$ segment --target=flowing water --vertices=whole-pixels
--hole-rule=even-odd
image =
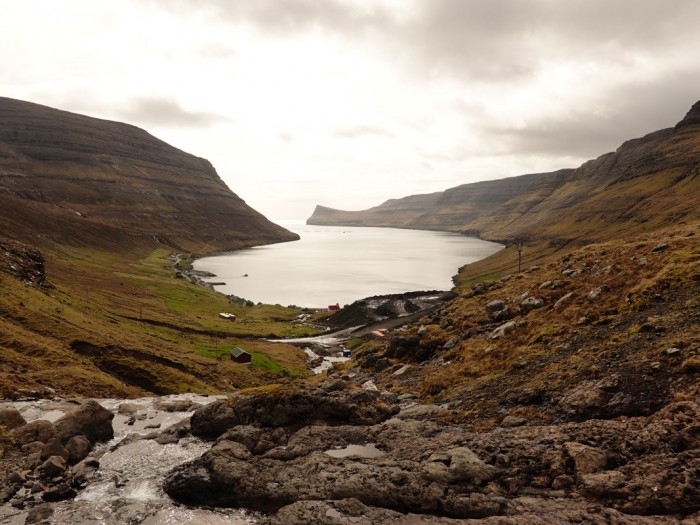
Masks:
[[[316,226],[283,223],[283,225],[302,236],[299,241],[256,247],[197,260],[194,265],[196,270],[210,272],[217,276],[206,280],[215,283],[226,283],[214,287],[219,291],[256,302],[309,307],[324,307],[338,303],[342,305],[367,297],[423,290],[448,290],[453,287],[452,278],[461,266],[484,258],[501,249],[503,245],[453,233],[384,228]]]
[[[115,413],[113,424],[115,436],[109,443],[98,445],[91,455],[102,454],[96,475],[74,500],[55,504],[51,523],[58,525],[113,525],[134,524],[157,525],[239,525],[256,523],[256,516],[234,509],[196,509],[175,504],[161,489],[163,479],[172,468],[199,456],[209,449],[211,444],[192,437],[182,439],[176,444],[161,445],[150,439],[133,439],[136,437],[163,430],[190,417],[196,407],[212,402],[219,398],[187,394],[157,398],[145,398],[134,400],[98,400],[101,405]],[[54,421],[75,406],[65,402],[43,401],[4,403],[20,410],[27,421],[42,419]],[[28,510],[20,510],[7,505],[0,506],[0,524],[24,525]],[[174,411],[178,404],[187,411]]]

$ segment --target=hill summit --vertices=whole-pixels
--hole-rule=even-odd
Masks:
[[[296,235],[272,223],[249,206],[226,186],[208,161],[177,149],[132,125],[89,117],[23,101],[0,97],[0,229],[7,237],[43,248],[54,248],[65,245],[105,248],[151,247],[161,245],[184,251],[214,251],[298,239]]]

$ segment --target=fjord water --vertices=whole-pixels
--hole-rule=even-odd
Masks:
[[[214,286],[218,291],[256,302],[309,307],[325,307],[338,302],[341,306],[369,296],[428,290],[450,290],[453,284],[451,279],[462,265],[482,259],[501,249],[503,245],[453,233],[385,228],[322,226],[286,223],[282,225],[300,235],[302,240],[241,250],[197,260],[194,265],[196,270],[211,272],[217,276],[207,281],[227,284]]]

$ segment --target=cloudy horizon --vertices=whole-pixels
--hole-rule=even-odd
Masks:
[[[3,4],[4,31],[1,36],[0,95],[133,124],[185,151],[209,159],[229,188],[270,219],[306,219],[318,204],[344,209],[363,209],[410,194],[429,193],[468,183],[575,166],[617,148],[622,142],[675,124],[700,97],[700,65],[695,56],[700,44],[700,3],[689,0],[568,0],[241,0],[234,2],[223,0],[125,0],[107,3],[82,0],[28,1]]]

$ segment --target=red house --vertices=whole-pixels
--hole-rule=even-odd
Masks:
[[[329,305],[328,308],[329,311],[339,311],[340,309],[340,307],[338,303],[334,304],[336,305]]]
[[[250,364],[252,360],[251,354],[240,348],[236,347],[230,353],[230,358],[231,360],[241,364]]]

